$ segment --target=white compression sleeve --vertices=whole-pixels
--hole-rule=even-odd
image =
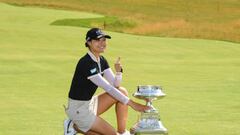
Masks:
[[[127,104],[129,100],[129,98],[123,94],[117,89],[104,79],[100,74],[95,74],[97,75],[94,75],[88,78],[94,83],[94,84],[102,88],[114,98],[123,103],[123,104]]]
[[[109,69],[104,70],[104,78],[106,78],[108,82],[116,87],[119,87],[121,83],[122,79],[122,73],[121,72],[117,72],[116,75],[116,77],[114,74],[112,70],[110,69],[112,68],[107,68]]]

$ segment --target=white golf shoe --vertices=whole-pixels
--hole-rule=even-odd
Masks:
[[[68,119],[67,119],[65,120],[64,121],[64,135],[76,135],[77,133],[73,127],[73,123],[72,120]]]

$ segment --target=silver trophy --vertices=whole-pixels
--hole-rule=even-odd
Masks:
[[[158,110],[153,107],[152,102],[154,100],[163,98],[166,94],[163,93],[161,88],[159,86],[147,85],[139,85],[137,91],[132,95],[135,97],[139,99],[142,99],[146,101],[146,105],[151,107],[151,109],[141,113],[140,117],[138,121],[131,129],[131,133],[135,135],[150,134],[167,135],[168,133],[166,128],[165,128],[160,120],[160,116]]]

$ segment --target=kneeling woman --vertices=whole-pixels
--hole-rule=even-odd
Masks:
[[[107,60],[103,56],[99,55],[104,52],[106,48],[106,39],[112,38],[108,35],[106,35],[98,28],[92,28],[87,32],[86,37],[86,42],[85,44],[89,51],[88,50],[87,54],[80,59],[76,67],[71,86],[69,93],[69,98],[68,107],[66,110],[69,119],[64,121],[65,131],[65,135],[71,135],[76,133],[76,131],[81,132],[87,135],[95,134],[98,135],[115,135],[119,134],[126,135],[130,135],[130,133],[126,130],[126,126],[128,113],[128,106],[131,106],[134,110],[139,111],[143,111],[149,109],[147,106],[139,104],[135,102],[128,98],[128,94],[126,88],[120,87],[120,83],[122,79],[122,69],[119,58],[115,64],[116,76],[109,66]],[[117,119],[117,131],[106,121],[99,116],[110,108],[110,107],[115,104],[115,108]],[[93,96],[95,92],[98,87],[102,87],[105,92],[97,96]],[[71,129],[72,125],[76,129],[74,130]]]

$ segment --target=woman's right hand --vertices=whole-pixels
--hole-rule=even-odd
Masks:
[[[130,106],[136,111],[142,112],[147,110],[151,109],[151,107],[144,105],[138,103],[133,101],[130,99],[128,103],[129,107]]]

